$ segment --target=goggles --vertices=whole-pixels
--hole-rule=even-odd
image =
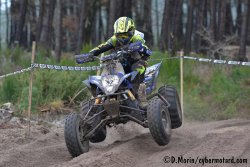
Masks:
[[[128,31],[130,32],[121,33],[117,33],[114,35],[118,38],[123,39],[131,38],[133,35],[133,31]]]
[[[125,39],[129,38],[129,34],[127,33],[119,33],[115,34],[116,37],[121,39]]]

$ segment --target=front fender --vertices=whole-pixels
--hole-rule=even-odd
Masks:
[[[89,88],[91,88],[91,87],[90,83],[88,79],[87,79],[82,82]]]
[[[83,81],[84,84],[89,88],[93,87],[90,85],[95,85],[96,86],[102,90],[104,93],[103,85],[102,87],[101,80],[101,76],[89,76],[89,78],[88,79]]]

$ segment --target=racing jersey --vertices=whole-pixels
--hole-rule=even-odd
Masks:
[[[116,50],[118,48],[123,46],[122,43],[121,45],[114,34],[110,39],[96,47],[90,51],[94,56],[98,56],[99,54],[103,53],[112,49]],[[142,43],[142,48],[139,52],[140,56],[144,58],[146,57],[147,59],[151,54],[151,52],[145,44],[145,40],[142,38],[140,34],[136,33],[135,33],[130,40],[129,43],[140,42]]]

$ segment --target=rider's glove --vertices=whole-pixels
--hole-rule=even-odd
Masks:
[[[150,57],[151,56],[145,55],[141,57],[142,60],[147,61]]]
[[[93,58],[94,56],[94,52],[89,52],[89,54],[88,52],[89,56]]]
[[[141,59],[141,61],[140,59],[138,63],[144,66],[144,67],[148,67],[148,62],[145,60]]]
[[[141,47],[143,48],[138,52],[144,54],[148,56],[150,56],[152,53],[153,52],[149,49],[145,47]]]

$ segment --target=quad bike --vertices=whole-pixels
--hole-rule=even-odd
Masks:
[[[142,100],[135,96],[133,92],[133,87],[131,83],[139,72],[125,73],[121,62],[130,54],[137,52],[141,49],[141,43],[137,42],[122,48],[108,55],[102,56],[100,59],[102,67],[102,72],[100,76],[90,76],[87,80],[83,81],[87,86],[92,94],[92,98],[88,101],[81,104],[81,113],[72,113],[67,116],[65,122],[65,127],[64,132],[66,145],[70,154],[74,157],[89,151],[89,142],[96,143],[104,141],[106,137],[107,130],[106,128],[131,121],[135,122],[146,128],[149,128],[151,134],[156,143],[161,146],[167,145],[169,143],[171,135],[171,129],[177,128],[182,125],[182,114],[178,94],[175,87],[166,85],[159,88],[158,93],[152,93],[156,86],[156,79],[158,75],[161,63],[156,64],[147,68],[144,81],[140,86],[139,90],[141,90],[142,95],[139,97],[147,97],[143,99],[147,107],[141,107]],[[82,55],[77,55],[75,60],[79,63],[93,61],[93,56],[86,54]]]

